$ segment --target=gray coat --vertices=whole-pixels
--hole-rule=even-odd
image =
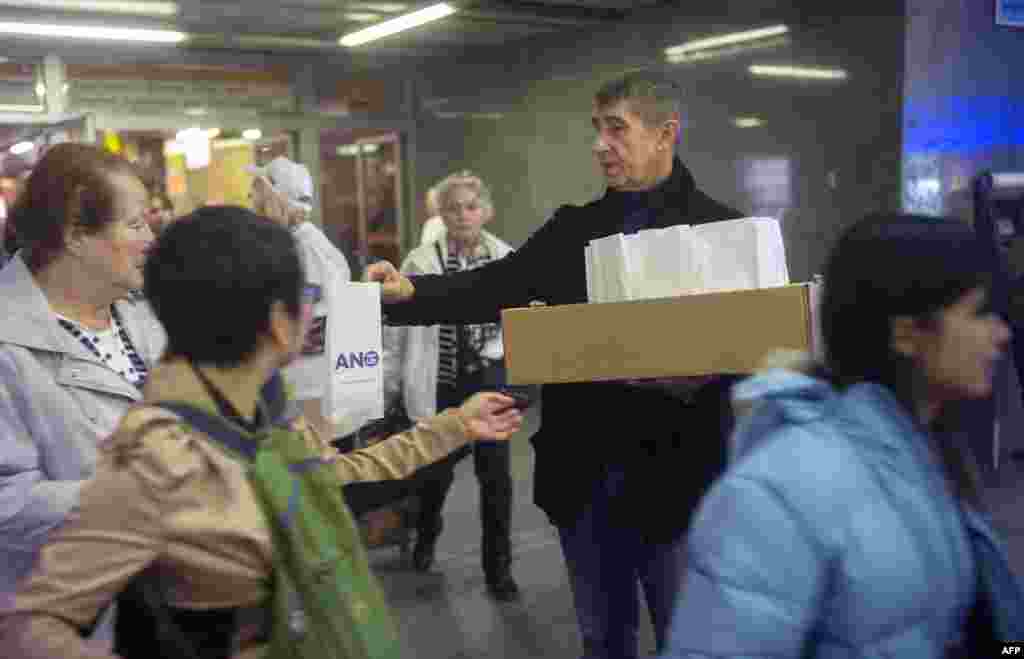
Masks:
[[[112,433],[121,417],[133,403],[141,399],[141,392],[115,373],[58,325],[55,315],[19,254],[0,273],[0,596],[11,593],[17,580],[30,568],[36,552],[51,529],[60,524],[76,504],[80,485],[93,474],[98,443]],[[160,355],[166,341],[163,330],[144,302],[124,301],[116,303],[126,329],[143,360],[152,367]]]

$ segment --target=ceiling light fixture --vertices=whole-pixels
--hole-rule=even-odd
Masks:
[[[777,25],[769,27],[750,30],[694,40],[675,46],[664,48],[664,54],[670,57],[675,57],[697,51],[710,49],[772,37],[783,35],[789,32],[789,28],[785,25]]]
[[[298,37],[292,37],[262,34],[242,35],[237,37],[238,44],[244,47],[260,48],[271,47],[298,49],[335,49],[337,45],[334,39],[322,40]]]
[[[0,104],[0,113],[41,113],[45,111],[44,105],[29,105],[7,104]]]
[[[208,112],[205,107],[191,107],[185,109],[184,112],[187,116],[198,117],[205,116]]]
[[[446,3],[439,3],[383,22],[346,35],[339,39],[339,44],[346,47],[354,47],[444,18],[456,12],[455,8]]]
[[[147,2],[112,0],[0,0],[0,6],[21,7],[40,9],[120,14],[144,16],[175,16],[178,12],[178,5],[174,2]]]
[[[105,40],[162,43],[178,43],[188,38],[185,33],[169,30],[126,28],[25,23],[13,22],[0,22],[0,34],[43,37],[54,37],[76,39]]]
[[[751,65],[748,71],[753,75],[763,77],[778,77],[804,79],[829,80],[842,80],[848,77],[847,72],[841,69],[830,69],[775,65]]]
[[[738,117],[733,120],[734,125],[740,128],[754,128],[762,126],[765,123],[760,118],[754,117]]]
[[[382,17],[380,14],[371,12],[349,12],[342,15],[345,20],[355,22],[373,22],[378,20]]]
[[[34,143],[29,141],[23,141],[15,144],[9,148],[9,152],[14,155],[21,155],[33,150],[35,147]]]
[[[384,13],[395,13],[407,10],[409,5],[404,3],[386,3],[388,2],[376,3],[373,2],[369,3],[356,3],[350,6],[355,9]]]
[[[259,129],[253,128],[255,129],[247,129],[242,132],[243,139],[253,141],[260,140],[262,137],[262,131]]]

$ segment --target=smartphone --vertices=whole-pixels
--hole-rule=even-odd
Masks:
[[[498,387],[499,392],[512,398],[515,400],[515,405],[519,410],[524,410],[530,406],[532,402],[532,400],[529,394],[517,387],[511,386]]]

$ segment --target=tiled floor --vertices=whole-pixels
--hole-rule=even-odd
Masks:
[[[457,468],[456,479],[445,506],[445,530],[438,544],[437,562],[431,573],[415,574],[397,548],[374,549],[371,557],[393,607],[411,657],[418,659],[518,659],[555,658],[574,659],[580,656],[580,643],[570,591],[556,534],[541,511],[532,504],[532,452],[527,439],[537,427],[536,410],[531,410],[520,436],[513,439],[512,466],[515,482],[513,529],[513,573],[523,592],[521,602],[500,604],[487,596],[480,561],[479,493],[471,459],[464,460]],[[653,639],[649,628],[643,629],[643,650],[653,652]]]
[[[522,435],[514,440],[512,465],[516,484],[514,522],[514,574],[524,593],[520,603],[498,604],[486,595],[479,559],[480,532],[478,510],[478,490],[470,459],[461,463],[445,509],[446,528],[438,547],[438,560],[431,574],[414,573],[396,548],[375,549],[371,557],[390,599],[409,650],[407,656],[419,659],[575,659],[580,656],[580,642],[563,561],[554,530],[532,502],[532,451],[526,439],[536,428],[536,413],[530,413]],[[993,518],[1007,540],[1016,572],[1024,580],[1024,466],[1011,463],[1000,471],[999,482],[989,490],[988,499]],[[653,652],[653,637],[646,621],[642,633],[642,651]]]

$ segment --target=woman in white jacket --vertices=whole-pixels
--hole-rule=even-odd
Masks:
[[[384,331],[385,396],[391,404],[402,403],[409,418],[415,421],[432,416],[439,410],[459,403],[477,391],[503,384],[504,356],[500,325],[495,323],[482,325],[446,326],[386,327]],[[475,268],[511,253],[512,247],[482,228],[495,214],[489,190],[481,179],[469,172],[458,172],[437,185],[437,198],[446,231],[435,241],[416,247],[403,262],[402,271],[408,274],[441,274],[447,271]],[[518,597],[518,588],[510,574],[511,553],[510,534],[512,491],[508,444],[481,443],[473,447],[475,470],[481,487],[482,561],[489,592],[498,599],[509,600]],[[469,451],[460,451],[425,469],[415,478],[414,487],[421,500],[413,562],[418,571],[426,571],[433,565],[436,543],[442,529],[441,510],[454,476],[454,467]]]

